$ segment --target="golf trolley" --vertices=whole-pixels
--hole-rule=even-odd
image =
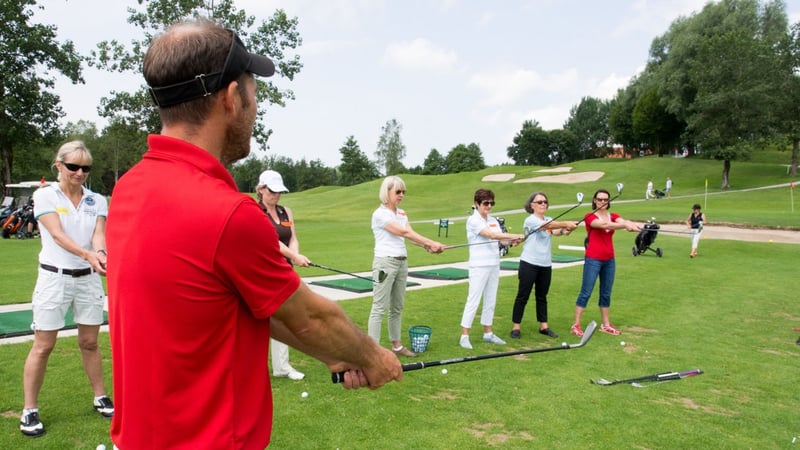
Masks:
[[[651,247],[657,236],[660,226],[654,222],[654,219],[650,219],[643,227],[643,228],[638,234],[635,239],[635,245],[632,249],[632,255],[635,256],[644,254],[648,250],[653,251],[658,257],[662,257],[662,252],[661,248],[652,249]]]

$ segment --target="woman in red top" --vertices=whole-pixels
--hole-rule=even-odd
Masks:
[[[641,225],[624,219],[615,213],[610,213],[610,195],[607,190],[601,189],[594,194],[592,205],[593,211],[585,215],[584,219],[588,237],[586,247],[581,290],[576,301],[575,320],[571,328],[571,333],[577,336],[582,336],[583,332],[580,324],[581,318],[599,276],[600,282],[599,304],[602,322],[600,331],[619,336],[620,332],[610,323],[609,316],[611,293],[615,276],[615,258],[613,242],[613,235],[615,230],[622,229],[629,231],[641,231]]]

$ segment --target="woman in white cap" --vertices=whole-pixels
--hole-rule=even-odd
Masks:
[[[299,252],[299,244],[294,227],[292,211],[287,207],[279,205],[281,194],[290,191],[285,187],[281,175],[277,172],[270,169],[261,173],[256,191],[258,202],[262,209],[272,222],[278,234],[281,254],[292,264],[307,267],[311,261]],[[271,338],[270,343],[270,350],[272,362],[272,372],[274,377],[287,377],[293,380],[300,380],[304,379],[304,374],[294,369],[289,362],[289,349],[287,345]]]

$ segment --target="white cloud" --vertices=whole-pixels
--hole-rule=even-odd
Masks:
[[[663,30],[660,34],[667,31],[670,24],[681,16],[687,16],[700,11],[709,0],[672,0],[668,1],[658,0],[637,0],[630,7],[633,14],[629,16],[622,15],[621,20],[613,30],[613,35],[617,37],[624,36],[635,36],[641,34],[650,35],[655,30]]]
[[[485,92],[485,97],[483,102],[488,105],[499,106],[512,104],[534,92],[563,92],[573,90],[579,79],[577,69],[569,68],[560,73],[556,73],[544,76],[533,70],[518,68],[479,73],[472,76],[469,81],[469,85]]]
[[[406,42],[398,42],[389,44],[385,50],[383,60],[387,64],[405,70],[445,71],[452,70],[458,62],[458,56],[456,52],[437,47],[427,39],[417,38],[412,41]]]

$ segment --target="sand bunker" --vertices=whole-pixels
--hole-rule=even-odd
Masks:
[[[482,181],[508,181],[514,178],[516,174],[493,174],[491,175],[487,175],[482,178]]]
[[[543,176],[516,180],[514,183],[531,183],[535,182],[550,183],[575,183],[595,181],[601,178],[604,174],[604,172],[598,171],[586,171],[588,172],[569,173],[569,174]]]

